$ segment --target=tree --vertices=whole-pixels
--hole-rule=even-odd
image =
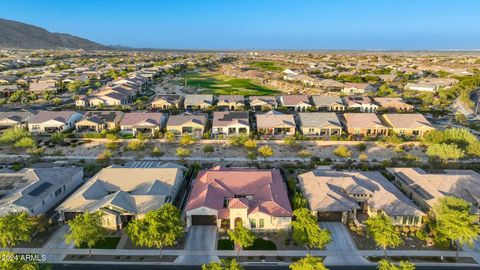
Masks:
[[[250,230],[246,228],[240,223],[237,224],[235,224],[235,228],[234,230],[230,230],[229,229],[228,234],[230,238],[234,243],[237,250],[237,259],[239,255],[241,250],[242,249],[246,247],[252,246],[255,239],[255,235]]]
[[[36,143],[34,139],[30,137],[24,137],[17,141],[14,145],[15,147],[24,148],[34,148],[36,147]]]
[[[461,246],[466,245],[473,245],[474,240],[477,238],[480,232],[480,226],[475,222],[479,219],[471,214],[471,205],[462,199],[449,196],[447,196],[440,199],[437,204],[432,208],[435,216],[437,232],[456,243],[457,248],[456,251],[456,258],[458,258],[458,253]]]
[[[6,215],[0,217],[0,244],[2,248],[8,248],[11,250],[15,246],[21,242],[30,241],[35,226],[34,224],[34,220],[29,216],[27,212],[20,212],[16,213],[9,213]]]
[[[435,144],[428,146],[426,153],[430,156],[437,157],[443,160],[453,159],[456,160],[461,158],[465,155],[464,151],[454,144],[449,144],[444,143],[440,144]]]
[[[311,256],[307,254],[307,256],[306,257],[301,259],[294,263],[289,265],[290,270],[328,270],[328,268],[326,268],[322,262],[322,259],[319,257]]]
[[[160,256],[162,256],[162,248],[174,245],[179,237],[183,236],[184,232],[184,224],[182,221],[180,212],[175,206],[169,203],[167,203],[158,209],[148,212],[143,219],[136,219],[131,221],[126,228],[127,234],[135,245],[150,248],[154,247],[160,249]]]
[[[13,143],[25,137],[31,137],[31,133],[27,130],[22,128],[11,128],[4,130],[0,137],[0,143]]]
[[[207,144],[203,146],[203,152],[207,154],[213,153],[215,150],[214,146],[210,144]]]
[[[387,85],[388,84],[383,84],[379,89],[377,93],[377,94],[379,97],[392,96],[394,94],[394,90]]]
[[[359,152],[363,152],[365,151],[367,147],[365,143],[360,143],[356,145],[356,147]]]
[[[293,215],[295,219],[292,221],[293,235],[293,240],[298,243],[303,244],[307,249],[308,254],[310,248],[316,248],[323,249],[332,241],[330,233],[328,230],[321,229],[318,225],[318,221],[316,216],[312,215],[307,208],[302,208],[294,210]]]
[[[0,269],[5,270],[38,270],[39,268],[38,264],[34,262],[26,262],[18,259],[14,253],[7,251],[0,251]]]
[[[77,216],[73,219],[67,222],[70,228],[70,232],[65,235],[65,240],[67,244],[73,243],[77,248],[85,244],[89,249],[89,257],[91,257],[91,250],[94,245],[99,241],[103,239],[106,233],[106,229],[102,225],[102,212],[97,212],[91,213],[87,212]]]
[[[165,138],[168,143],[172,143],[175,142],[175,133],[171,131],[167,131],[165,134]]]
[[[254,140],[252,139],[247,140],[244,144],[244,148],[248,151],[252,151],[256,149],[257,147],[257,142]]]
[[[380,270],[415,270],[415,265],[407,261],[401,261],[398,267],[395,264],[388,261],[384,259],[383,259],[378,262],[378,266],[377,269]]]
[[[347,158],[351,156],[351,152],[346,146],[342,145],[340,145],[333,153],[339,157],[343,158]]]
[[[76,81],[72,81],[74,82],[70,82],[67,87],[68,91],[72,93],[78,91],[78,90],[80,87],[80,82]]]
[[[307,199],[303,196],[303,194],[299,192],[295,192],[292,202],[293,207],[294,209],[307,208],[308,204],[308,203]]]
[[[228,140],[229,144],[236,147],[243,146],[248,139],[249,139],[247,135],[243,134],[239,134],[241,135],[237,135],[228,137]]]
[[[374,216],[369,217],[365,222],[367,229],[368,233],[372,236],[377,245],[378,246],[382,247],[384,251],[384,256],[386,260],[387,255],[386,251],[387,247],[397,247],[401,245],[402,241],[400,237],[400,233],[396,231],[394,226],[390,218],[382,214],[379,214]]]
[[[274,156],[273,155],[273,150],[270,146],[266,145],[261,147],[258,150],[258,154],[266,160],[270,157]]]
[[[243,270],[243,267],[234,259],[231,260],[221,259],[220,262],[210,262],[208,265],[204,264],[202,266],[202,270]]]

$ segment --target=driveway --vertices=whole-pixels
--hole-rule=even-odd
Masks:
[[[199,265],[213,261],[219,261],[219,258],[213,254],[215,253],[217,244],[217,226],[191,226],[189,229],[185,247],[184,250],[191,251],[191,255],[180,256],[174,261],[182,264]],[[195,251],[207,251],[205,250],[212,251],[212,255],[203,256],[195,255]]]
[[[319,224],[321,228],[329,230],[331,234],[332,241],[326,248],[326,250],[333,251],[338,251],[337,255],[331,256],[327,256],[324,262],[328,265],[358,265],[368,263],[368,262],[364,257],[359,254],[357,249],[349,233],[344,224],[340,222],[320,222]]]
[[[69,244],[66,244],[65,239],[65,234],[69,233],[69,229],[68,225],[63,225],[57,230],[43,246],[42,248],[49,249],[71,249],[75,248],[73,243]],[[64,255],[47,255],[47,261],[63,261],[64,257]]]

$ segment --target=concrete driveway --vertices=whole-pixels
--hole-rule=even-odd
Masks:
[[[332,242],[327,246],[326,250],[356,250],[356,247],[351,237],[344,224],[340,222],[319,222],[321,229],[326,229],[330,231],[332,239]]]
[[[75,248],[73,243],[69,244],[66,244],[65,239],[65,234],[69,233],[69,229],[68,225],[63,225],[55,232],[43,246],[43,248],[48,249],[71,249]],[[47,260],[50,261],[59,261],[57,262],[63,261],[64,257],[63,255],[47,255]]]
[[[201,226],[197,225],[195,226],[191,226],[189,229],[185,246],[184,250],[191,251],[191,255],[181,256],[177,257],[175,262],[183,264],[195,265],[199,265],[213,261],[219,261],[219,257],[214,255],[216,250],[217,242],[217,226]],[[195,251],[205,251],[207,250],[212,251],[212,255],[203,256],[195,255]]]
[[[326,250],[333,251],[338,251],[337,255],[331,256],[327,256],[324,261],[325,264],[330,265],[358,265],[368,263],[368,262],[364,257],[359,254],[357,249],[345,225],[340,222],[320,222],[319,224],[321,228],[329,230],[331,234],[332,241],[326,248]]]

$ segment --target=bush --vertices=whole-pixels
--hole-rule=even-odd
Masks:
[[[351,156],[351,152],[346,146],[342,145],[340,145],[334,152],[335,155],[342,158],[346,158]]]
[[[182,159],[191,155],[191,150],[187,148],[183,147],[178,147],[176,150],[176,155]]]
[[[187,146],[195,142],[195,140],[192,136],[187,134],[188,135],[183,135],[180,139],[179,144],[183,146]]]
[[[162,156],[164,154],[160,149],[159,147],[155,146],[152,150],[151,155],[154,157]]]
[[[213,145],[207,144],[203,146],[203,152],[206,153],[213,153],[214,151],[215,150]]]
[[[105,146],[106,148],[111,150],[115,150],[119,148],[119,144],[115,142],[107,142]]]
[[[360,152],[364,152],[366,149],[367,148],[365,143],[360,143],[356,145],[356,149]]]
[[[31,134],[26,129],[18,128],[11,128],[3,131],[2,135],[0,137],[0,143],[13,143],[18,141],[23,138],[27,137],[31,137]]]
[[[297,154],[299,157],[304,158],[308,158],[312,156],[312,153],[310,151],[306,150],[300,150]]]
[[[144,149],[145,147],[145,143],[141,141],[135,140],[128,142],[127,149],[129,151],[140,151]]]
[[[16,147],[23,148],[34,148],[36,147],[36,143],[35,140],[30,137],[24,137],[17,141],[14,146]]]
[[[247,141],[249,139],[247,135],[243,134],[235,136],[230,136],[228,139],[229,144],[236,147],[243,146]]]

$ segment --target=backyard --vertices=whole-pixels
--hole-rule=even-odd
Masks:
[[[255,95],[274,95],[279,93],[279,91],[257,84],[251,79],[235,78],[213,73],[200,73],[194,72],[192,73],[184,73],[183,78],[185,79],[184,83],[188,86],[205,89],[200,93],[207,94],[223,95],[231,94],[248,96]]]

